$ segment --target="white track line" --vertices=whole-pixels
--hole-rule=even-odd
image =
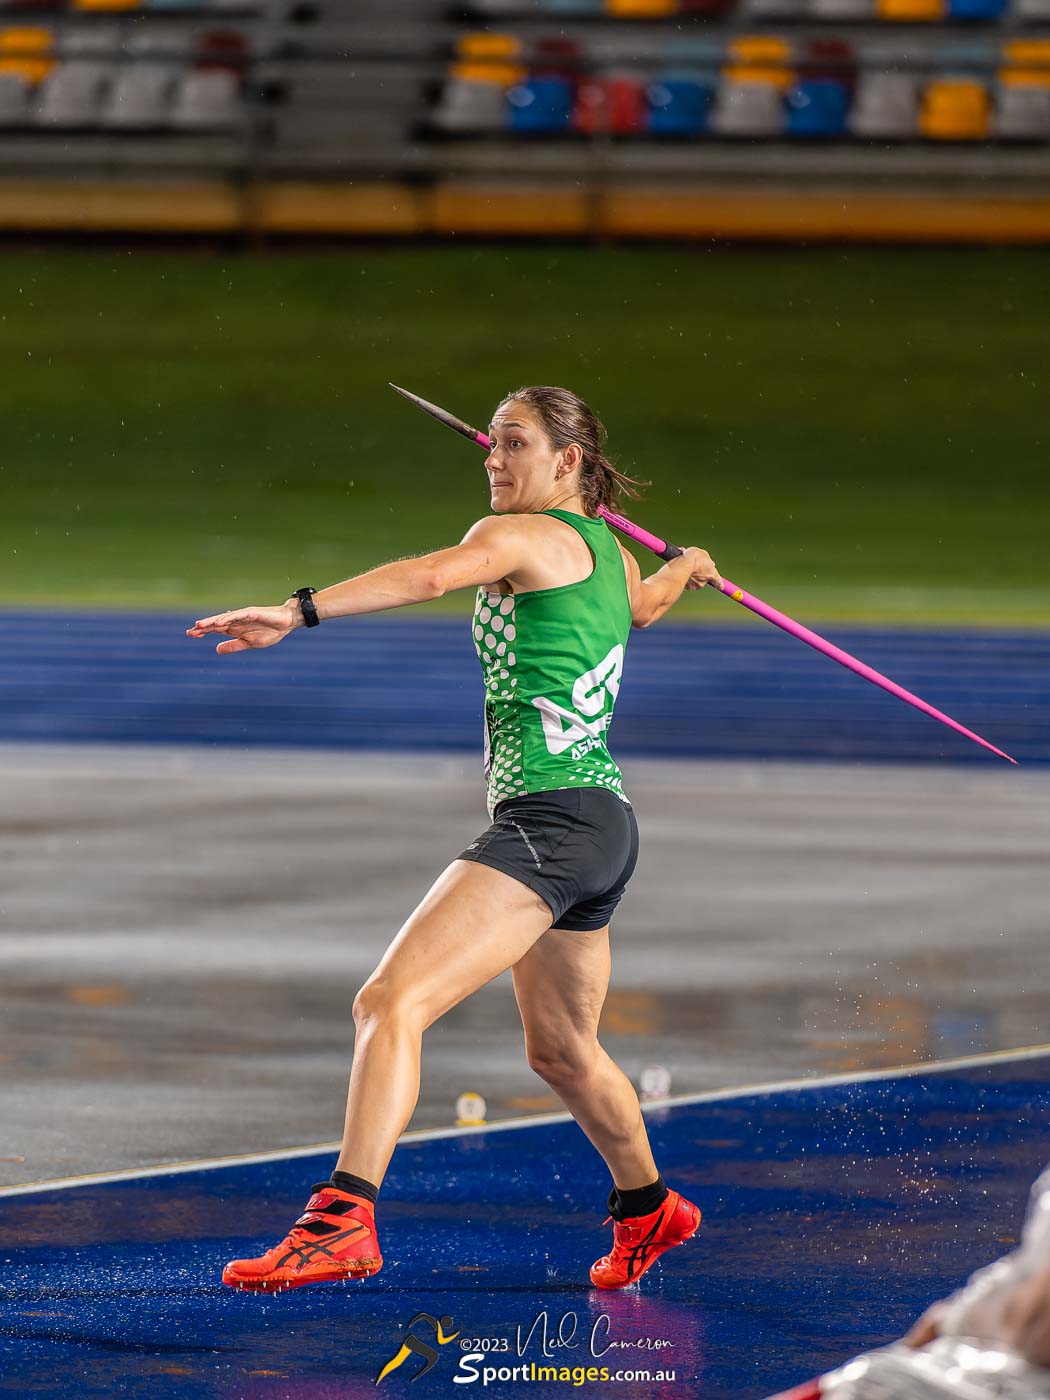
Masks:
[[[1050,1043],[947,1060],[925,1062],[870,1071],[786,1080],[667,1098],[642,1104],[643,1112],[704,1103],[722,1102],[751,1097],[812,1090],[838,1085],[888,1080],[1050,1057]],[[244,1154],[76,1176],[0,1188],[0,1198],[125,1181],[310,1157],[339,1150],[340,1143],[336,1141],[271,1152]],[[399,1140],[399,1145],[483,1133],[512,1130],[571,1121],[571,1113],[561,1112],[512,1118],[474,1126],[408,1131]]]

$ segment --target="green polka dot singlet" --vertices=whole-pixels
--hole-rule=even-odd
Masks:
[[[574,787],[606,788],[628,805],[621,773],[605,742],[618,692],[632,615],[622,554],[606,522],[556,508],[541,513],[556,516],[577,530],[589,546],[595,563],[591,574],[580,583],[510,595],[478,588],[472,633],[484,676],[484,763],[490,819],[499,801],[530,793]]]

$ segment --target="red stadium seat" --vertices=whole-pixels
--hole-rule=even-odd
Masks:
[[[529,78],[559,78],[571,83],[575,92],[583,74],[583,68],[580,61],[582,54],[581,45],[575,40],[563,37],[548,36],[538,39],[532,47],[529,59]]]
[[[804,80],[831,80],[839,82],[852,91],[857,81],[857,61],[854,46],[847,40],[839,38],[812,38],[806,42],[802,50],[799,65]]]
[[[715,19],[721,19],[730,14],[736,7],[737,0],[680,0],[680,13],[696,16],[700,16]]]
[[[199,69],[219,69],[229,71],[239,75],[245,67],[248,59],[248,44],[244,34],[231,30],[214,30],[202,33],[198,38],[195,50],[194,66]]]
[[[588,80],[580,84],[571,120],[572,129],[587,134],[632,134],[645,129],[647,117],[644,84],[633,78],[622,76],[612,76],[604,78]]]

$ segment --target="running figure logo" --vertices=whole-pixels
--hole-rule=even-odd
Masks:
[[[611,713],[602,714],[608,698],[615,702],[623,669],[624,647],[618,642],[597,666],[581,675],[573,684],[572,699],[575,710],[569,710],[544,697],[533,698],[532,704],[540,711],[547,748],[552,755],[559,755],[572,745],[587,739],[600,740],[611,718]]]
[[[459,1335],[459,1331],[452,1332],[453,1321],[447,1314],[438,1320],[428,1313],[420,1312],[413,1316],[408,1323],[404,1341],[398,1353],[383,1367],[376,1380],[376,1386],[389,1374],[397,1368],[414,1353],[426,1359],[426,1365],[411,1378],[413,1382],[431,1369],[438,1359],[439,1353],[433,1346],[415,1336],[412,1329],[418,1322],[427,1322],[434,1330],[437,1342],[441,1347],[452,1341]]]

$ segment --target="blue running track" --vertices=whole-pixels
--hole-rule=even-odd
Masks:
[[[706,1212],[700,1233],[624,1292],[598,1292],[588,1284],[588,1266],[606,1247],[612,1229],[601,1225],[609,1185],[603,1166],[575,1124],[562,1119],[408,1139],[397,1150],[380,1196],[379,1221],[386,1266],[371,1280],[310,1287],[270,1298],[232,1292],[218,1282],[223,1262],[275,1243],[334,1162],[331,1151],[54,1188],[19,1188],[0,1199],[0,1394],[24,1397],[148,1397],[152,1400],[336,1400],[377,1395],[576,1395],[753,1400],[898,1336],[926,1304],[1015,1243],[1029,1186],[1049,1156],[1050,1052],[867,1079],[721,1096],[649,1110],[650,1131],[664,1176]],[[474,1339],[487,1346],[489,1366],[543,1365],[676,1372],[673,1381],[485,1383],[461,1347]],[[437,1358],[416,1384],[425,1359],[414,1352],[376,1388],[379,1370],[399,1352],[409,1324]],[[434,1327],[443,1318],[456,1339],[436,1347]],[[478,1375],[471,1384],[453,1385],[456,1374]]]
[[[295,633],[277,648],[220,658],[211,639],[187,639],[188,614],[0,612],[0,740],[49,740],[225,743],[474,751],[480,764],[482,683],[465,610],[463,620],[418,616],[365,616]],[[632,634],[610,744],[617,755],[973,762],[1008,767],[994,755],[756,618],[748,625],[665,624]],[[1025,763],[1050,761],[1050,632],[972,632],[827,626],[824,633],[834,642]]]

